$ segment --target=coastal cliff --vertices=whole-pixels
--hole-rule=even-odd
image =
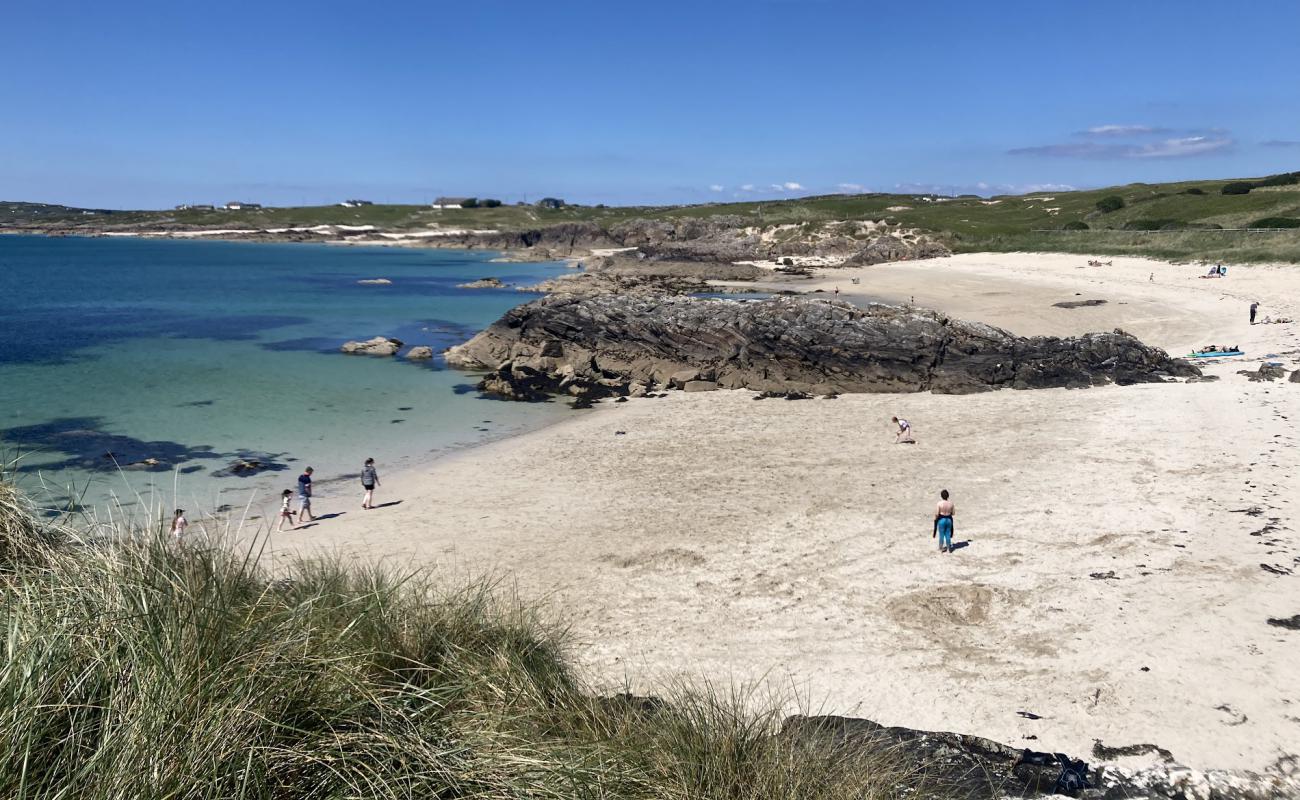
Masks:
[[[933,311],[875,304],[864,309],[833,300],[786,298],[751,301],[707,300],[650,293],[582,295],[554,295],[517,307],[466,343],[449,349],[445,358],[450,366],[492,370],[478,388],[511,399],[539,399],[554,392],[589,398],[640,393],[653,386],[698,390],[715,388],[814,393],[930,391],[957,395],[1001,388],[1077,388],[1114,383],[1141,383],[1200,374],[1194,367],[1119,331],[1071,338],[1021,337],[986,324],[952,319]]]

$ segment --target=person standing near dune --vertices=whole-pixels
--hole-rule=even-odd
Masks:
[[[1249,310],[1249,320],[1251,325],[1255,324],[1257,312],[1259,305],[1258,300],[1251,303]]]
[[[953,517],[955,513],[955,505],[949,498],[949,491],[945,489],[941,491],[941,498],[936,507],[934,522],[934,536],[938,536],[940,552],[952,552],[952,538],[954,526]]]

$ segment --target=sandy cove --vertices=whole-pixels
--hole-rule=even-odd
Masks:
[[[826,273],[799,288],[840,288],[842,300],[872,297],[909,301],[1028,334],[1069,334],[1120,327],[1178,355],[1203,344],[1241,345],[1250,357],[1206,366],[1220,382],[943,395],[846,395],[834,400],[758,400],[748,391],[683,394],[599,406],[551,428],[477,448],[404,474],[384,475],[377,501],[401,504],[363,513],[358,486],[322,486],[316,510],[341,515],[302,531],[271,535],[274,556],[329,551],[400,566],[507,576],[528,597],[544,597],[573,630],[576,655],[599,684],[648,692],[677,677],[766,682],[795,691],[815,709],[899,725],[979,734],[1015,745],[1090,755],[1095,739],[1111,747],[1152,742],[1194,767],[1263,769],[1300,748],[1300,633],[1266,623],[1300,613],[1300,553],[1295,525],[1300,385],[1250,382],[1235,373],[1276,352],[1289,369],[1300,367],[1300,325],[1247,325],[1249,299],[1262,301],[1261,315],[1300,317],[1300,267],[1232,266],[1227,279],[1198,279],[1205,267],[1116,258],[1111,267],[1087,267],[1084,255],[979,254]],[[930,533],[938,489],[949,488],[957,505],[956,553],[941,556]],[[919,445],[894,445],[888,418],[896,413],[913,421]],[[1106,298],[1106,305],[1060,310],[1055,301]]]

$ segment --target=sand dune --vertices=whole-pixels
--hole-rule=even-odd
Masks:
[[[392,563],[509,576],[529,596],[544,596],[574,629],[579,657],[598,681],[652,692],[660,680],[682,676],[769,681],[795,689],[819,708],[894,724],[974,733],[1025,746],[1089,754],[1095,739],[1109,746],[1154,743],[1194,766],[1263,769],[1300,748],[1299,633],[1266,622],[1300,613],[1300,555],[1295,524],[1300,384],[1250,382],[1236,374],[1272,352],[1292,370],[1300,366],[1300,325],[1247,325],[1247,302],[1259,298],[1263,314],[1300,316],[1300,269],[1233,266],[1226,280],[1199,280],[1203,268],[1129,259],[1089,269],[1084,256],[978,255],[828,272],[809,286],[841,290],[841,297],[911,301],[1027,334],[1069,334],[1120,327],[1175,353],[1209,343],[1242,345],[1249,357],[1206,367],[1220,382],[1069,390],[1003,391],[969,396],[855,395],[832,400],[754,400],[749,392],[699,393],[603,405],[545,430],[475,449],[406,474],[385,476],[377,499],[401,504],[363,513],[358,486],[324,486],[316,506],[342,515],[305,530],[272,536],[276,557],[325,549]],[[955,554],[940,555],[931,536],[931,514],[940,487],[950,489],[958,506]],[[912,420],[919,444],[895,446],[887,422],[895,412]],[[1053,302],[1105,298],[1104,305],[1063,310]]]

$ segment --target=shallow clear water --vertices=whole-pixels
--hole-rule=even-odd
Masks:
[[[308,463],[315,467],[320,490],[350,495],[363,459],[372,455],[384,472],[454,449],[543,424],[568,410],[560,404],[516,404],[482,399],[471,388],[478,377],[433,363],[343,355],[337,350],[344,341],[383,335],[441,350],[466,339],[532,295],[509,290],[463,290],[454,285],[492,275],[513,284],[530,284],[565,272],[562,264],[491,263],[495,253],[296,244],[0,236],[0,458],[19,457],[20,483],[45,504],[60,507],[76,496],[92,508],[116,499],[160,507],[176,503],[201,513],[246,503],[255,488],[258,506],[271,501]],[[235,458],[252,456],[273,467],[249,477],[222,474]],[[394,281],[388,286],[360,285],[357,280],[383,277]]]

